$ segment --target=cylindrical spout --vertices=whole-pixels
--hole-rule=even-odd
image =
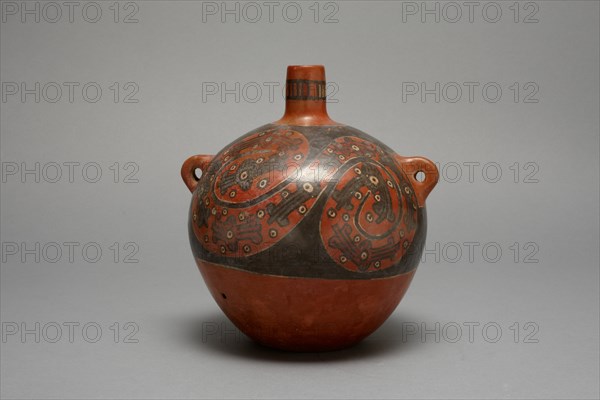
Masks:
[[[328,117],[326,106],[326,89],[325,70],[322,65],[306,65],[304,66],[288,66],[287,70],[286,87],[286,97],[285,114],[276,124],[309,126],[314,125],[339,125]]]

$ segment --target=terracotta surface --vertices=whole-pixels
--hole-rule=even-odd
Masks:
[[[287,71],[285,115],[277,122],[259,127],[231,143],[216,155],[191,156],[182,166],[182,178],[193,195],[190,209],[189,232],[191,246],[208,286],[225,313],[246,333],[258,341],[276,347],[290,349],[317,350],[343,347],[367,335],[378,327],[396,306],[404,293],[419,262],[426,235],[425,199],[438,181],[438,170],[426,157],[401,157],[384,144],[360,130],[333,121],[327,116],[324,68],[320,66],[290,66]],[[318,321],[319,326],[329,321],[328,328],[317,333],[306,332],[308,321]],[[235,293],[235,301],[223,301],[222,289]],[[269,327],[269,332],[256,331],[256,327]],[[424,173],[423,181],[417,180],[417,173]],[[293,293],[295,298],[284,297]],[[357,315],[365,322],[359,323]]]
[[[344,280],[284,277],[260,274],[224,267],[197,259],[200,271],[215,300],[230,320],[243,332],[256,341],[267,346],[290,351],[326,351],[340,349],[356,344],[377,329],[395,309],[409,286],[416,270],[392,277],[367,280]]]

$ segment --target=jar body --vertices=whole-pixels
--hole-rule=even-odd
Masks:
[[[300,126],[269,124],[250,132],[226,147],[207,163],[193,193],[189,219],[190,242],[196,262],[214,298],[225,313],[241,331],[262,344],[286,350],[317,351],[343,348],[358,342],[379,327],[397,306],[409,286],[421,256],[426,234],[426,216],[422,193],[430,189],[433,171],[425,171],[430,179],[426,186],[415,178],[417,170],[422,171],[427,160],[400,157],[384,144],[357,129],[344,125]]]

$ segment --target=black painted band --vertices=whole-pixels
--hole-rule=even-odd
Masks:
[[[326,81],[299,79],[286,80],[286,100],[326,100]]]

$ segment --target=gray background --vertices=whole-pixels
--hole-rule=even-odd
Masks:
[[[4,257],[1,269],[1,397],[10,398],[599,398],[599,368],[599,3],[595,1],[542,1],[519,4],[519,23],[514,22],[513,2],[497,2],[503,15],[495,24],[482,18],[483,1],[475,10],[473,23],[464,15],[454,24],[448,7],[439,22],[404,13],[402,1],[342,1],[318,4],[320,14],[315,24],[313,2],[299,2],[303,15],[297,23],[286,22],[279,2],[271,24],[265,14],[255,24],[244,21],[255,17],[247,7],[239,22],[210,15],[204,24],[201,1],[136,1],[138,23],[121,22],[135,7],[122,1],[117,24],[109,2],[98,2],[104,13],[96,24],[84,21],[81,2],[70,24],[66,7],[56,23],[6,14],[1,26],[1,81],[21,83],[78,82],[72,103],[64,96],[54,104],[50,90],[36,104],[31,96],[8,95],[1,105],[1,159],[6,173],[12,166],[31,168],[40,163],[40,183],[31,175],[5,175],[1,188],[1,236]],[[193,262],[185,228],[190,195],[179,177],[180,164],[191,154],[214,153],[246,131],[279,118],[284,110],[281,89],[287,64],[324,64],[334,92],[329,108],[331,117],[374,135],[404,155],[422,155],[440,163],[442,179],[428,200],[428,252],[405,299],[382,328],[354,349],[324,354],[287,354],[256,347],[230,325],[211,298]],[[432,96],[402,98],[403,82],[435,84],[478,82],[473,103],[464,97],[452,104],[450,91],[436,103]],[[203,86],[211,83],[248,86],[237,103],[234,96],[203,96]],[[502,98],[494,103],[482,97],[481,87],[490,81],[502,87]],[[82,98],[81,87],[92,81],[104,90],[95,104]],[[66,166],[55,184],[55,163],[80,162],[70,183]],[[136,103],[123,103],[127,81],[137,85]],[[83,178],[82,165],[97,162],[103,174],[95,184],[93,168]],[[528,81],[538,88],[537,103],[524,103]],[[95,263],[93,250],[82,256],[86,242],[100,246],[103,256]],[[9,335],[12,327],[34,330],[39,322],[39,344],[33,333]],[[38,255],[11,251],[13,243],[33,249],[39,243]],[[277,82],[280,91],[269,100],[265,82]],[[102,327],[102,334],[94,344],[95,329],[81,330],[89,323]],[[64,242],[78,242],[70,261]],[[65,323],[78,323],[71,343]],[[521,21],[538,7],[535,24]],[[122,341],[136,326],[135,344]],[[116,103],[110,86],[117,82],[121,91]],[[510,86],[516,81],[521,89],[516,102]],[[129,264],[123,259],[136,245],[138,250]],[[123,182],[136,165],[135,183]],[[335,23],[322,22],[326,14],[335,11]],[[119,162],[118,184],[110,167]],[[116,260],[111,245],[116,242],[121,249]],[[265,89],[260,96],[250,90],[258,85]],[[114,340],[115,323],[119,323],[119,341]],[[475,242],[472,258],[465,243]],[[53,242],[64,248],[58,258]],[[62,335],[56,340],[56,324],[62,327]]]

